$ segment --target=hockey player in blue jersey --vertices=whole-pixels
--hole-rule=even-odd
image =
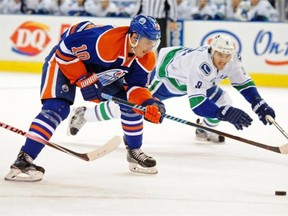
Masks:
[[[264,124],[267,124],[266,116],[269,115],[275,119],[274,110],[270,107],[260,95],[255,84],[248,73],[244,70],[240,57],[235,50],[235,46],[230,37],[223,35],[217,35],[212,41],[210,46],[202,46],[195,49],[183,47],[170,47],[161,49],[158,57],[155,76],[149,88],[153,95],[162,101],[173,97],[188,96],[190,107],[193,112],[199,116],[203,117],[203,121],[198,123],[204,126],[211,127],[216,127],[222,121],[227,121],[232,124],[239,130],[251,125],[252,119],[247,113],[235,107],[231,106],[232,102],[228,93],[221,89],[218,84],[223,80],[227,78],[231,81],[232,86],[251,104],[253,110]],[[118,105],[111,101],[100,104],[92,108],[81,107],[77,108],[69,125],[70,133],[75,135],[87,121],[100,121],[119,117],[119,109]],[[209,141],[220,143],[226,141],[223,136],[199,129],[196,129],[196,138],[200,140]],[[107,118],[102,118],[104,114]]]
[[[84,100],[98,103],[103,100],[100,93],[104,92],[146,107],[145,112],[140,115],[127,107],[121,107],[121,121],[124,134],[124,140],[127,150],[127,157],[131,171],[139,171],[157,174],[156,160],[146,154],[141,150],[143,135],[143,114],[145,119],[156,124],[162,122],[162,113],[165,113],[164,103],[154,99],[146,85],[150,74],[154,69],[156,62],[155,51],[159,44],[161,35],[159,25],[153,17],[138,15],[132,19],[130,26],[115,27],[111,25],[99,26],[87,21],[75,24],[62,34],[60,42],[51,50],[50,54],[46,57],[42,72],[41,93],[42,109],[32,122],[28,133],[49,140],[60,123],[69,116],[70,108],[74,101],[76,87],[80,88]],[[27,139],[5,179],[12,181],[38,181],[42,179],[44,174],[44,168],[34,164],[33,161],[43,149],[44,145],[29,139]],[[123,76],[106,83],[102,76],[106,72],[115,70],[123,71]]]

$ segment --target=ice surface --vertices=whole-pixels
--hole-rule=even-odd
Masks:
[[[86,162],[46,147],[34,162],[47,170],[43,180],[37,183],[19,183],[3,181],[4,176],[9,172],[9,167],[14,161],[21,146],[24,142],[25,138],[0,128],[0,215],[70,215],[217,215],[274,215],[288,215],[288,196],[274,196],[275,190],[288,190],[288,155],[283,155],[272,152],[231,139],[227,139],[226,144],[217,145],[199,142],[194,139],[195,128],[166,119],[160,126],[145,122],[144,144],[142,149],[149,154],[157,159],[159,173],[155,175],[140,175],[129,172],[126,160],[126,151],[123,144],[114,152],[98,160],[91,162]],[[41,107],[39,96],[40,75],[31,75],[0,73],[0,121],[27,131],[32,120],[38,113]],[[66,136],[67,119],[60,125],[51,141],[80,152],[84,152],[92,150],[116,134],[122,135],[119,119],[102,123],[91,123],[86,125],[75,138]],[[222,86],[233,97],[234,105],[248,112],[254,119],[252,127],[238,132],[230,123],[223,123],[216,129],[252,140],[275,146],[287,144],[287,139],[273,126],[264,126],[252,111],[250,105],[231,86]],[[276,121],[286,130],[288,130],[287,119],[288,89],[259,88],[260,93],[275,110],[277,115]],[[167,114],[183,118],[195,122],[197,117],[189,109],[187,97],[166,100]],[[93,107],[93,103],[83,102],[79,91],[74,106],[85,105]]]

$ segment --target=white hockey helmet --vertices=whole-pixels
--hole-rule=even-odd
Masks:
[[[233,54],[235,51],[235,45],[230,37],[225,35],[221,35],[219,34],[213,38],[211,43],[211,47],[213,51],[217,51],[226,54]]]

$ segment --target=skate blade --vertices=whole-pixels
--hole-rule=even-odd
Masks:
[[[225,140],[222,142],[214,140],[212,140],[208,138],[202,138],[196,137],[195,139],[198,141],[209,143],[218,144],[225,144]]]
[[[42,172],[35,170],[31,170],[26,173],[21,172],[21,170],[12,168],[10,172],[6,175],[4,179],[7,181],[27,182],[34,182],[41,181],[44,175]]]
[[[66,132],[67,136],[73,136],[75,135],[71,134],[71,130],[70,132],[71,128],[70,128],[72,117],[75,115],[76,107],[73,107],[70,113],[68,123]]]
[[[133,163],[129,163],[129,170],[132,172],[144,174],[157,174],[158,172],[157,168],[155,167],[157,166],[145,168],[137,164]]]

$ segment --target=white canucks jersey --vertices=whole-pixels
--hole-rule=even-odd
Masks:
[[[215,86],[225,79],[228,78],[233,86],[242,86],[251,81],[250,75],[246,73],[241,64],[241,60],[240,55],[234,54],[231,60],[224,69],[219,71],[213,64],[211,55],[208,50],[209,46],[202,46],[195,49],[182,47],[170,47],[161,49],[157,63],[156,70],[156,79],[159,79],[172,94],[183,95],[188,94],[188,97],[202,96],[206,97],[207,90]]]

